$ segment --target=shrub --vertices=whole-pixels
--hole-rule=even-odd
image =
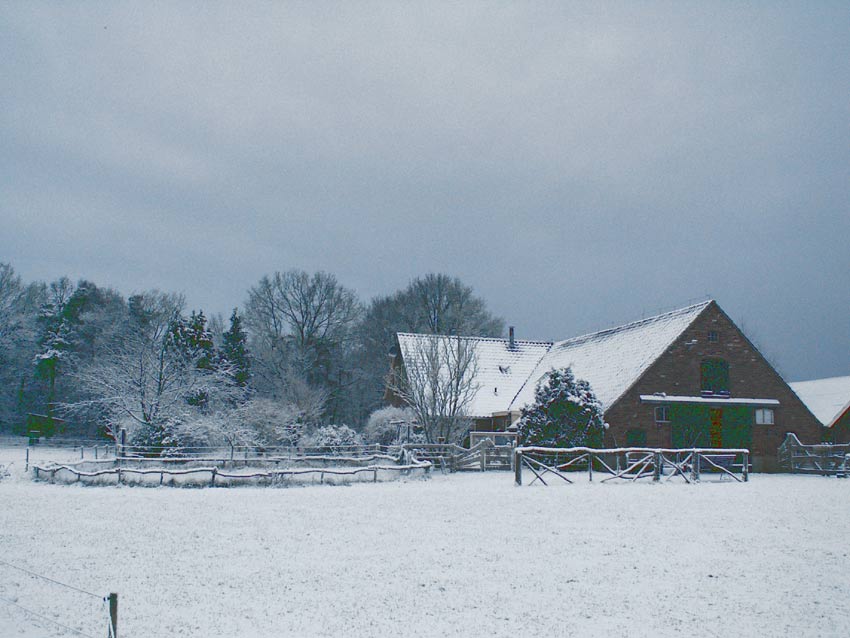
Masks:
[[[535,402],[522,410],[522,416],[518,425],[519,438],[522,445],[538,445],[548,447],[575,447],[579,446],[600,447],[602,443],[604,430],[603,411],[588,382],[583,380],[576,380],[570,368],[551,370],[546,379],[540,382],[535,391]]]

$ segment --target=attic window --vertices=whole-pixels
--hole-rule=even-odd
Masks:
[[[665,423],[670,421],[669,414],[669,407],[665,405],[655,406],[655,419],[656,423]]]
[[[709,331],[708,334],[708,342],[716,343],[719,342],[719,333],[716,331]]]

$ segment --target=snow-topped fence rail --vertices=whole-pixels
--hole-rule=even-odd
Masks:
[[[548,485],[545,478],[557,478],[572,484],[580,473],[586,473],[588,480],[593,481],[594,471],[602,476],[600,482],[619,480],[632,482],[645,478],[654,481],[669,480],[678,477],[687,483],[698,482],[706,477],[722,479],[728,477],[739,482],[747,482],[749,472],[749,449],[698,448],[678,449],[643,448],[636,447],[603,449],[583,447],[560,448],[525,446],[514,449],[514,468],[516,485],[523,485],[523,469],[530,471],[534,478],[529,485],[539,481],[544,485]]]
[[[420,443],[402,445],[403,449],[416,455],[419,459],[428,460],[445,472],[469,471],[502,470],[512,469],[512,446],[496,445],[490,438],[485,438],[469,448],[447,443],[430,444]]]
[[[850,444],[834,444],[824,443],[811,445],[803,444],[794,433],[789,432],[779,448],[778,453],[780,465],[784,470],[793,473],[816,474],[824,476],[834,476],[846,478],[850,469]]]
[[[368,456],[340,456],[328,455],[303,457],[269,456],[247,458],[157,457],[120,457],[111,460],[82,462],[70,464],[33,465],[33,479],[54,482],[98,485],[187,486],[201,487],[206,486],[270,485],[279,486],[310,483],[335,484],[358,482],[375,482],[413,475],[428,476],[432,465],[429,461],[419,459],[409,451],[403,451],[397,456],[375,454]],[[310,467],[298,467],[308,463]]]

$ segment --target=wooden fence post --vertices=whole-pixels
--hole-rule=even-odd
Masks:
[[[25,463],[26,463],[25,467],[25,471],[29,472],[28,471],[29,461],[29,447],[27,447],[26,450],[26,459]]]
[[[743,481],[746,482],[748,481],[748,457],[749,457],[748,453],[744,453],[743,456],[743,468],[742,466]]]
[[[480,468],[481,472],[486,471],[486,453],[487,449],[486,447],[482,447],[480,451]]]
[[[514,462],[515,480],[515,486],[522,486],[522,452],[519,448],[514,448],[513,455]]]
[[[589,452],[587,453],[588,459],[588,477],[590,482],[594,481],[593,480],[593,470],[592,466],[593,460],[593,454]]]
[[[213,487],[215,486],[215,481],[217,472],[217,468],[213,467],[211,473],[211,479],[210,486]]]
[[[110,593],[108,597],[109,604],[110,626],[110,631],[107,638],[118,638],[118,633],[117,629],[118,621],[118,593]]]
[[[81,456],[80,455],[81,460],[84,460],[84,446],[81,446],[80,448],[80,452]]]
[[[654,454],[654,460],[653,481],[660,481],[661,475],[661,470],[662,456],[661,452],[656,451]]]
[[[126,444],[126,429],[121,427],[120,434],[120,448],[118,456],[122,457],[126,457],[126,452],[125,448]]]
[[[698,452],[694,451],[693,454],[693,477],[694,481],[700,481],[701,463],[701,456]]]

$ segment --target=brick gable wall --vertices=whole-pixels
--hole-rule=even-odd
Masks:
[[[701,389],[701,362],[707,358],[719,358],[728,362],[731,397],[779,400],[780,405],[775,407],[775,425],[752,425],[752,451],[755,470],[776,470],[776,454],[786,432],[795,432],[803,443],[821,442],[821,426],[793,391],[717,304],[712,302],[624,395],[606,411],[605,417],[610,426],[606,436],[606,445],[626,445],[626,434],[629,429],[636,428],[645,430],[649,447],[672,447],[671,424],[656,425],[653,404],[641,403],[639,396],[661,392],[671,395],[699,396]],[[716,343],[708,341],[709,331],[717,332],[719,338]],[[694,345],[685,345],[695,340]]]

